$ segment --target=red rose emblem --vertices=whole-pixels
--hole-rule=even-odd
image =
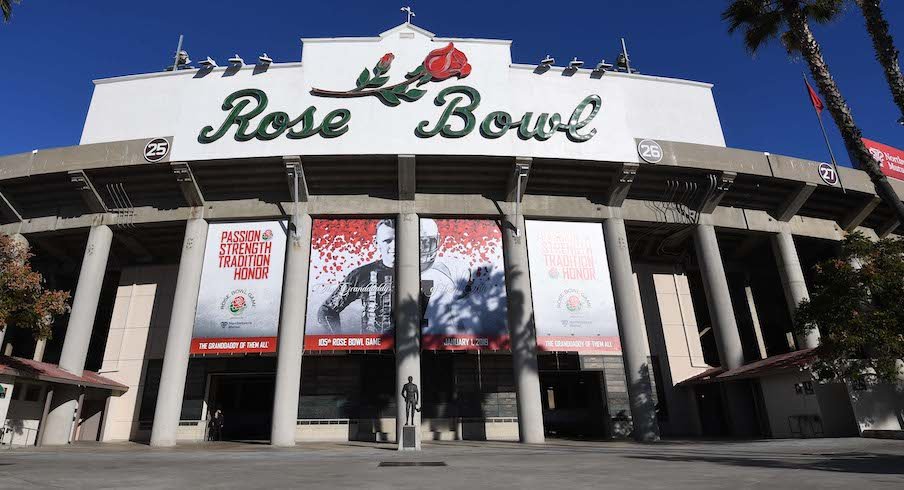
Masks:
[[[378,70],[382,73],[384,73],[389,70],[391,64],[394,59],[394,54],[390,53],[386,53],[381,57],[376,66]]]
[[[245,305],[245,298],[242,296],[236,296],[233,300],[232,305],[234,308],[239,309],[243,308]]]
[[[425,59],[423,65],[428,73],[436,80],[440,81],[455,76],[462,78],[468,76],[472,68],[468,61],[466,56],[462,51],[455,49],[453,43],[450,42],[446,47],[437,49],[430,52]]]

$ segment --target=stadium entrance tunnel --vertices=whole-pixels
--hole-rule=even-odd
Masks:
[[[208,402],[209,412],[208,419],[218,409],[223,411],[224,419],[221,439],[232,441],[265,441],[270,439],[275,383],[275,373],[247,374],[223,374],[210,375],[210,391]]]
[[[597,372],[540,372],[544,427],[548,436],[571,438],[604,438],[607,434],[607,427],[603,416],[606,412],[601,373]]]

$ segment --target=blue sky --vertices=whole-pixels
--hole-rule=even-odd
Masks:
[[[619,37],[627,37],[633,64],[646,74],[711,82],[728,146],[826,160],[826,149],[800,79],[806,63],[790,59],[779,45],[768,46],[754,58],[745,52],[740,36],[729,36],[720,16],[726,0],[614,0],[587,2],[511,1],[419,1],[351,0],[326,2],[300,1],[169,1],[146,2],[103,0],[76,1],[25,0],[15,7],[12,23],[0,24],[2,116],[0,120],[0,155],[78,144],[95,78],[158,71],[170,62],[180,32],[186,35],[186,47],[195,61],[209,55],[222,62],[236,52],[248,59],[266,51],[276,61],[300,60],[300,37],[371,36],[405,21],[398,8],[409,3],[417,14],[414,23],[442,36],[512,39],[514,62],[534,63],[548,53],[562,63],[576,56],[588,63],[614,58],[620,48]],[[815,29],[827,60],[865,136],[904,149],[904,128],[895,123],[900,115],[893,102],[858,11],[851,8],[840,22]],[[825,113],[830,139],[842,165],[848,162],[838,132]],[[885,1],[886,18],[904,20],[904,1]],[[904,49],[904,21],[891,26],[899,47]]]

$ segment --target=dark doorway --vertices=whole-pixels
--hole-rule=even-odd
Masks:
[[[552,436],[587,438],[602,438],[606,436],[606,413],[600,372],[540,372],[544,425],[547,433]]]
[[[272,372],[264,374],[211,374],[208,409],[212,413],[219,408],[224,414],[223,440],[243,440],[248,441],[269,440],[271,427],[275,384],[275,376]]]
[[[724,408],[720,386],[714,383],[698,385],[695,389],[695,393],[700,419],[702,434],[705,437],[722,437],[728,435],[728,429],[726,421],[724,417]]]

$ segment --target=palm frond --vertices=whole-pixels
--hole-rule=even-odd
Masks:
[[[785,26],[785,22],[782,12],[781,7],[772,0],[734,0],[722,14],[722,19],[728,23],[728,29],[730,33],[742,31],[746,48],[749,52],[754,53],[767,43],[779,37]]]

